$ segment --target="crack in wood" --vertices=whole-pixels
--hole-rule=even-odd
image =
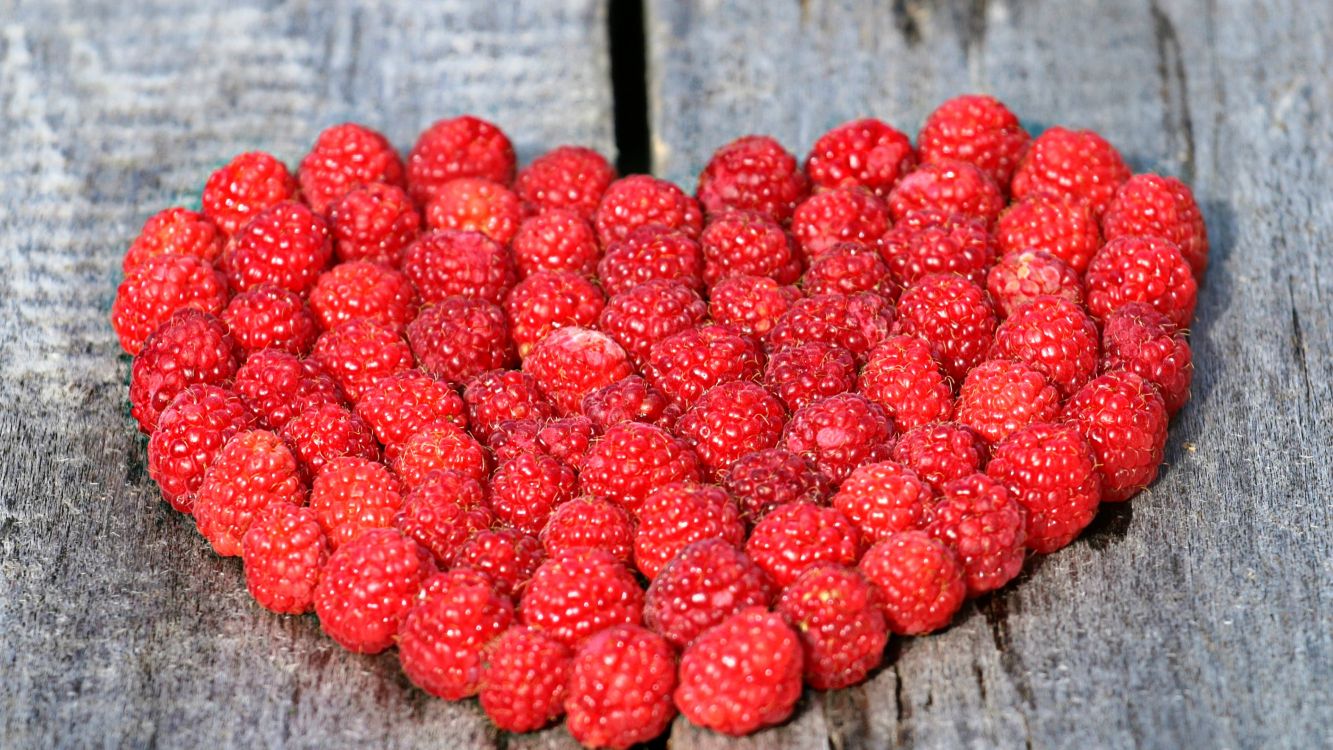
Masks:
[[[1188,184],[1195,181],[1195,148],[1192,117],[1189,104],[1188,85],[1181,47],[1175,27],[1169,16],[1164,12],[1156,0],[1151,1],[1149,7],[1153,22],[1157,59],[1157,70],[1160,81],[1160,94],[1163,105],[1163,126],[1166,132],[1180,139],[1177,150],[1181,165],[1181,176]]]

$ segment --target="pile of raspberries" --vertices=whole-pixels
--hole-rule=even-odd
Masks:
[[[150,217],[129,249],[110,320],[132,362],[129,396],[155,482],[221,556],[240,556],[253,599],[275,613],[316,613],[323,631],[351,652],[396,649],[405,675],[423,690],[451,701],[475,696],[497,728],[526,733],[559,721],[585,746],[622,748],[662,735],[678,711],[697,726],[739,736],[787,720],[806,685],[824,691],[860,683],[882,660],[888,637],[945,629],[966,600],[1007,585],[1031,554],[1048,554],[1074,541],[1106,502],[1124,502],[1156,479],[1170,417],[1189,400],[1192,364],[1187,334],[1208,252],[1205,227],[1190,188],[1173,178],[1132,173],[1116,149],[1094,132],[1053,127],[1033,138],[999,100],[961,95],[932,112],[915,141],[877,118],[848,122],[819,137],[803,164],[771,137],[746,136],[719,148],[701,172],[694,196],[649,175],[622,176],[589,148],[561,146],[517,170],[513,144],[497,126],[468,115],[434,123],[403,158],[379,132],[351,123],[325,129],[294,172],[266,152],[243,153],[208,177],[198,211],[172,207]]]

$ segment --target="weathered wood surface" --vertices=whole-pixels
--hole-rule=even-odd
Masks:
[[[948,633],[892,645],[890,662],[863,688],[809,696],[790,724],[734,744],[754,748],[924,746],[1316,746],[1329,743],[1333,576],[1330,539],[1333,301],[1333,211],[1326,188],[1333,145],[1332,11],[1320,3],[1127,4],[1105,9],[1086,2],[846,3],[684,4],[662,0],[648,10],[656,169],[685,184],[717,144],[748,131],[771,132],[800,152],[827,126],[868,112],[913,131],[933,104],[962,90],[992,90],[1036,126],[1060,121],[1102,129],[1138,166],[1191,179],[1206,211],[1215,252],[1194,335],[1198,371],[1195,400],[1174,424],[1166,474],[1148,493],[1101,519],[1087,539],[1030,567],[1022,582],[969,608]],[[248,601],[236,561],[216,559],[190,525],[160,502],[143,466],[141,443],[123,414],[125,368],[106,320],[124,246],[152,209],[192,198],[209,169],[239,150],[261,147],[294,161],[322,125],[353,117],[383,128],[402,148],[433,118],[469,111],[496,119],[514,136],[523,157],[555,143],[581,142],[612,152],[604,5],[593,0],[560,3],[416,2],[11,2],[0,0],[0,403],[0,747],[570,747],[563,730],[513,738],[494,733],[473,701],[448,705],[409,687],[391,657],[349,656],[321,635],[313,618],[272,617]],[[680,721],[673,731],[673,748],[731,746]]]

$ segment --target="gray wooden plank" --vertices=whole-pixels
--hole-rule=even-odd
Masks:
[[[1017,585],[968,607],[955,626],[943,634],[897,642],[888,665],[863,687],[817,697],[792,723],[749,739],[754,747],[1310,747],[1330,744],[1333,659],[1330,517],[1333,345],[1333,259],[1326,250],[1333,228],[1326,183],[1333,148],[1332,5],[1289,2],[914,1],[872,4],[845,0],[752,4],[650,0],[647,17],[655,169],[689,188],[714,147],[748,132],[772,133],[801,156],[825,129],[856,116],[878,115],[912,135],[935,104],[960,92],[987,91],[1002,98],[1034,129],[1061,122],[1100,130],[1140,169],[1175,174],[1192,183],[1206,214],[1214,254],[1192,338],[1197,365],[1194,401],[1173,424],[1164,476],[1128,507],[1105,510],[1090,533],[1070,548],[1033,563]],[[673,729],[673,748],[718,747],[726,743],[681,719]]]

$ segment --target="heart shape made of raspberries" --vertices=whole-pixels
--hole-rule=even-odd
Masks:
[[[405,160],[379,132],[351,123],[325,129],[295,172],[266,152],[243,153],[206,179],[199,211],[171,207],[150,217],[128,250],[111,320],[131,363],[131,414],[146,435],[150,476],[219,554],[243,558],[247,586],[260,606],[284,614],[316,613],[323,631],[348,650],[372,654],[396,646],[403,671],[416,686],[450,701],[475,696],[498,728],[525,733],[561,719],[580,743],[621,748],[662,735],[678,711],[694,724],[737,736],[786,720],[806,685],[823,690],[856,684],[881,662],[889,634],[916,635],[946,628],[964,601],[1013,581],[1030,554],[1049,554],[1075,540],[1105,502],[1123,502],[1156,479],[1170,418],[1189,399],[1192,364],[1187,334],[1209,245],[1191,189],[1174,178],[1132,173],[1114,147],[1092,131],[1051,128],[1033,139],[999,100],[964,95],[940,105],[912,140],[878,119],[849,121],[818,138],[803,165],[772,138],[750,135],[721,147],[702,171],[694,197],[651,175],[622,176],[590,149],[560,146],[518,171],[512,143],[498,127],[471,116],[439,121],[424,132]]]

